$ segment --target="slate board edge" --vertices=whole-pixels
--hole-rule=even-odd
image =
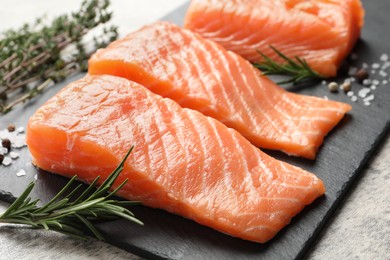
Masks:
[[[326,226],[334,216],[335,211],[338,207],[343,205],[343,203],[347,198],[347,196],[351,189],[360,179],[365,168],[376,155],[380,149],[382,145],[384,140],[389,137],[390,131],[390,121],[387,121],[386,125],[372,146],[370,150],[368,150],[365,156],[361,161],[358,167],[353,175],[350,179],[344,186],[340,193],[340,194],[329,209],[320,223],[316,228],[303,247],[295,259],[304,259],[312,249],[312,245],[316,242],[319,236]]]

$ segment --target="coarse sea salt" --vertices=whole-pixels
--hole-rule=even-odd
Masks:
[[[8,153],[8,149],[4,147],[0,147],[0,154],[4,155]]]
[[[371,89],[369,88],[365,88],[361,89],[358,93],[358,96],[362,98],[365,98],[371,91]]]
[[[387,61],[389,58],[388,54],[384,53],[380,56],[380,60],[383,61]]]
[[[365,107],[366,106],[370,106],[372,104],[369,102],[364,102]]]
[[[352,102],[356,102],[358,100],[357,96],[352,96],[351,99]]]
[[[380,64],[378,63],[373,63],[372,66],[373,69],[379,69],[380,68]]]
[[[371,85],[373,86],[370,86],[371,91],[372,90],[376,90],[377,87],[375,85]]]
[[[25,170],[21,169],[16,173],[16,176],[21,177],[26,175],[26,174]]]
[[[14,152],[10,152],[10,154],[9,154],[11,158],[11,159],[15,159],[19,158],[19,153]]]
[[[17,136],[11,140],[12,146],[14,148],[21,148],[25,146],[26,146],[25,137],[25,135],[19,135]]]
[[[352,91],[348,91],[347,94],[347,96],[352,97],[354,94],[354,92]]]
[[[379,75],[383,77],[387,77],[388,75],[388,73],[382,70],[380,70]]]
[[[387,85],[388,84],[388,80],[383,80],[382,83],[382,85]]]
[[[372,84],[372,80],[368,79],[364,79],[366,80],[363,80],[362,84],[367,86]]]
[[[8,166],[12,164],[12,159],[10,157],[6,156],[6,158],[5,156],[2,162],[2,163],[4,166]]]
[[[380,84],[380,81],[376,79],[374,79],[373,81],[372,79],[372,84],[377,86],[378,85]]]
[[[372,94],[370,95],[363,99],[365,100],[362,101],[366,102],[369,102],[374,100],[375,98],[376,97]]]
[[[24,127],[19,127],[15,130],[19,133],[24,133],[25,130]]]

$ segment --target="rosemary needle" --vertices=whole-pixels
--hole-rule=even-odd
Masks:
[[[126,184],[127,179],[114,190],[110,192],[111,187],[123,169],[126,160],[134,147],[131,147],[119,165],[96,190],[92,192],[95,185],[98,181],[99,177],[96,178],[81,195],[75,197],[77,191],[81,188],[81,184],[72,190],[69,189],[76,179],[76,175],[47,203],[41,207],[36,206],[40,199],[32,200],[28,197],[34,187],[35,183],[31,182],[19,198],[15,200],[5,212],[0,215],[0,223],[15,224],[23,224],[36,228],[55,231],[83,239],[87,239],[87,235],[84,231],[86,227],[97,239],[104,240],[104,238],[97,228],[92,223],[96,221],[104,221],[122,218],[143,226],[143,223],[135,218],[134,214],[124,207],[136,204],[139,202],[125,201],[119,201],[111,198]]]
[[[272,46],[269,46],[277,55],[286,62],[279,63],[273,60],[262,52],[258,51],[259,54],[263,57],[263,61],[258,63],[253,63],[253,66],[261,70],[263,75],[283,75],[291,77],[289,80],[278,82],[278,84],[284,84],[291,83],[295,84],[305,80],[314,79],[319,79],[324,77],[312,69],[310,67],[305,60],[300,58],[296,56],[294,60],[288,57],[280,51]]]

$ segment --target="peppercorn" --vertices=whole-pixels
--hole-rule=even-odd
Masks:
[[[328,87],[329,91],[333,92],[337,92],[338,90],[338,84],[336,82],[332,82],[328,84]]]
[[[14,132],[16,128],[14,124],[9,124],[7,128],[9,132]]]
[[[363,68],[359,69],[356,73],[355,76],[358,82],[361,83],[365,80],[369,78],[369,74],[367,70]]]
[[[350,82],[347,81],[345,82],[341,85],[341,89],[346,93],[350,91],[351,90],[351,86],[352,86]]]
[[[4,158],[5,158],[3,154],[0,154],[0,164],[3,162]]]
[[[8,149],[9,151],[11,148],[11,141],[8,139],[6,138],[2,140],[2,145],[3,147]]]

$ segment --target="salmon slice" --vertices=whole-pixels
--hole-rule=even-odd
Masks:
[[[247,59],[253,62],[259,62],[262,58],[257,51],[258,50],[275,60],[281,62],[286,62],[269,48],[270,44],[291,58],[296,56],[305,59],[312,68],[324,76],[335,76],[344,58],[349,54],[359,37],[364,17],[364,10],[360,0],[231,0],[192,0],[185,19],[185,27],[198,33],[204,37],[216,41],[227,49],[233,51]]]
[[[232,52],[226,51],[223,47],[192,32],[166,22],[157,22],[114,42],[105,49],[98,50],[89,61],[89,73],[93,75],[106,74],[118,76],[132,80],[145,86],[153,92],[176,101],[183,107],[197,110],[220,121],[226,125],[235,129],[255,145],[259,147],[283,151],[289,154],[314,159],[318,148],[322,143],[325,135],[341,120],[345,113],[351,109],[350,105],[322,99],[290,93],[276,85],[252,66],[249,62]]]
[[[114,187],[125,180],[130,179],[119,193],[123,198],[142,201],[147,206],[164,209],[233,236],[262,243],[269,240],[309,203],[326,192],[322,181],[307,171],[272,158],[253,146],[235,130],[228,128],[219,122],[196,111],[182,108],[172,100],[160,97],[138,84],[121,78],[106,76],[88,76],[70,84],[44,105],[30,118],[27,131],[27,142],[35,164],[44,170],[69,177],[75,174],[83,181],[90,182],[99,174],[104,180],[121,160],[131,145],[135,147]]]

